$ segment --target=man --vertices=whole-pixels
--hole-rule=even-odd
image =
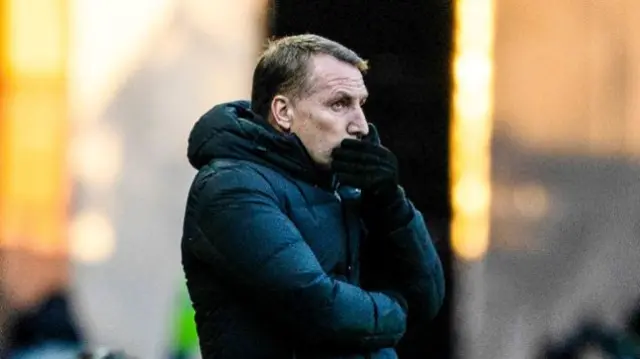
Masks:
[[[183,265],[194,310],[203,359],[276,358],[397,358],[396,348],[409,358],[428,339],[420,336],[421,327],[436,314],[443,300],[444,289],[442,268],[420,213],[413,208],[398,184],[396,156],[380,145],[374,126],[367,123],[362,107],[368,94],[362,77],[368,66],[358,55],[340,44],[313,34],[283,38],[270,44],[260,58],[254,73],[251,103],[240,101],[216,106],[197,121],[189,137],[188,158],[197,171],[187,202],[182,243]]]

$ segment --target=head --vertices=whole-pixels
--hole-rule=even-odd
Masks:
[[[261,56],[254,72],[252,94],[252,110],[265,118],[277,131],[297,135],[314,161],[322,167],[330,167],[332,150],[345,138],[361,138],[368,134],[368,125],[362,107],[369,96],[362,77],[368,68],[366,62],[353,51],[338,43],[316,35],[299,35],[284,38],[271,42]]]

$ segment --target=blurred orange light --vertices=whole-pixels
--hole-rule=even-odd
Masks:
[[[466,260],[477,260],[484,256],[489,246],[489,214],[491,194],[490,179],[490,141],[492,128],[493,96],[493,50],[494,0],[457,0],[455,4],[456,15],[455,38],[455,49],[453,61],[453,90],[451,148],[451,180],[453,216],[451,230],[452,247],[457,257]]]
[[[67,112],[66,79],[67,33],[66,0],[1,0],[2,51],[0,59],[2,88],[0,118],[0,244],[49,253],[65,253],[67,248],[65,236],[67,192],[66,170]]]

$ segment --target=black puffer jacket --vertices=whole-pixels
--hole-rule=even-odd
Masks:
[[[407,226],[387,235],[368,233],[361,220],[358,189],[337,186],[331,174],[317,169],[297,138],[281,135],[250,111],[248,102],[241,101],[215,106],[196,123],[189,138],[188,158],[198,171],[188,197],[182,243],[183,266],[195,312],[203,359],[318,358],[396,358],[396,345],[417,346],[422,339],[401,340],[406,331],[432,318],[441,305],[444,293],[442,269],[420,213],[416,211]]]

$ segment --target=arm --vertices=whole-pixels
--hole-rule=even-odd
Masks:
[[[364,203],[365,221],[368,225],[369,235],[363,249],[363,288],[397,288],[406,300],[410,309],[408,320],[407,332],[397,347],[400,357],[414,358],[423,357],[429,350],[425,336],[428,332],[428,327],[442,305],[445,291],[443,268],[422,216],[404,195],[399,186],[393,198],[370,198]]]
[[[194,251],[199,258],[206,261],[244,291],[257,294],[260,299],[255,303],[285,323],[304,345],[342,347],[358,350],[372,350],[395,345],[404,333],[406,322],[406,311],[395,298],[379,292],[367,292],[355,286],[329,278],[295,226],[280,209],[275,195],[267,182],[251,169],[237,167],[221,170],[207,177],[199,187],[200,193],[194,194],[201,209],[191,212],[201,214],[195,221],[199,227],[199,234],[192,239]]]
[[[371,279],[370,284],[385,283],[390,288],[398,289],[403,296],[410,296],[413,300],[406,298],[411,312],[410,318],[421,321],[428,321],[434,317],[442,304],[444,295],[444,277],[441,263],[430,237],[421,214],[417,211],[406,197],[403,190],[399,185],[397,158],[392,152],[380,145],[375,126],[371,125],[369,137],[362,140],[345,139],[332,153],[332,167],[341,184],[362,189],[362,217],[371,237],[363,247],[363,283],[367,283],[367,276]]]
[[[416,299],[408,302],[411,312],[410,319],[418,317],[426,321],[435,317],[443,303],[445,289],[443,268],[422,215],[405,196],[403,190],[399,187],[391,194],[372,198],[365,195],[363,203],[363,218],[368,230],[368,237],[363,247],[364,272],[364,282],[373,287],[381,289],[379,283],[384,282],[386,277],[401,288],[405,288],[402,293]]]
[[[397,348],[400,356],[404,347],[413,358],[420,351],[425,352],[425,340],[420,337],[425,335],[427,327],[442,305],[444,296],[444,279],[442,267],[421,215],[406,198],[399,184],[397,159],[393,153],[381,145],[374,126],[370,126],[370,134],[361,141],[349,139],[343,140],[340,147],[332,151],[332,167],[341,183],[362,189],[362,216],[370,235],[362,249],[362,280],[363,288],[380,290],[386,288],[394,288],[406,299],[410,312],[407,325],[407,332]]]

